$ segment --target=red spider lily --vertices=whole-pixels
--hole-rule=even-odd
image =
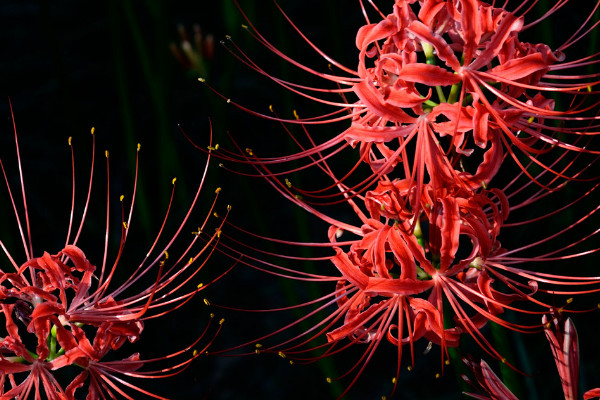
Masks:
[[[532,44],[522,40],[523,32],[549,18],[570,2],[565,0],[559,2],[538,19],[526,25],[535,1],[524,2],[512,11],[477,0],[396,0],[392,13],[386,16],[377,9],[382,21],[371,23],[361,2],[367,23],[355,36],[359,53],[357,70],[353,70],[340,65],[322,52],[283,14],[293,27],[316,52],[349,76],[340,76],[316,71],[291,58],[276,48],[249,23],[254,36],[271,51],[297,67],[340,86],[332,89],[313,88],[285,81],[272,75],[257,64],[232,43],[233,51],[245,64],[293,92],[340,109],[324,116],[289,119],[259,114],[278,121],[309,125],[351,119],[351,126],[333,138],[318,144],[307,132],[309,146],[300,145],[299,153],[281,157],[248,157],[222,151],[222,158],[267,166],[302,159],[309,160],[306,166],[318,166],[322,160],[329,160],[350,145],[360,147],[359,163],[366,162],[373,168],[373,175],[354,185],[348,184],[348,191],[342,194],[356,195],[368,191],[380,177],[393,171],[420,189],[427,181],[437,185],[460,184],[471,190],[487,185],[498,169],[505,152],[532,178],[531,165],[540,167],[561,178],[576,179],[577,171],[569,175],[552,164],[554,159],[570,152],[597,152],[589,146],[589,137],[596,134],[597,103],[588,101],[589,89],[598,83],[597,74],[582,74],[578,70],[598,63],[598,54],[567,61],[564,54],[598,25],[590,19],[600,3],[596,3],[581,27],[564,43],[554,51],[544,44]],[[309,191],[297,190],[307,202],[329,201],[340,193],[330,194],[327,188]],[[345,96],[351,92],[356,95],[358,101],[332,101],[318,96],[323,93],[333,93]],[[568,109],[558,110],[553,96],[564,95],[570,100]],[[463,161],[477,158],[485,160],[471,170],[461,170]],[[560,183],[537,182],[545,188],[557,188]],[[296,169],[269,172],[274,176],[288,174]],[[545,158],[549,152],[553,157],[549,162]],[[563,71],[573,69],[570,75]]]
[[[165,378],[179,373],[208,348],[213,338],[201,348],[195,348],[208,331],[211,323],[197,340],[181,350],[155,358],[142,359],[137,352],[123,359],[113,353],[127,343],[134,343],[142,336],[145,321],[162,316],[182,306],[219,277],[206,284],[197,284],[198,277],[219,240],[222,221],[213,234],[199,241],[210,221],[209,217],[215,206],[219,189],[205,219],[186,244],[180,234],[188,225],[203,186],[208,166],[207,162],[197,191],[184,217],[170,237],[165,239],[175,186],[174,178],[172,196],[160,230],[140,263],[127,271],[128,278],[121,283],[116,282],[117,270],[125,267],[121,260],[130,229],[138,175],[137,157],[132,199],[129,211],[125,213],[121,195],[122,215],[119,247],[112,266],[108,262],[110,194],[107,151],[106,233],[103,246],[103,257],[100,265],[88,260],[78,244],[90,203],[95,162],[93,156],[86,201],[79,226],[75,232],[73,222],[75,211],[75,165],[73,149],[69,138],[73,169],[73,187],[69,228],[63,249],[53,254],[46,252],[36,258],[32,243],[24,180],[20,175],[20,185],[25,221],[23,225],[17,203],[1,160],[0,163],[21,235],[26,261],[20,265],[1,240],[0,245],[14,270],[0,270],[0,302],[5,329],[0,340],[0,399],[48,398],[53,399],[73,399],[85,390],[89,399],[124,398],[131,399],[143,396],[165,399],[127,381],[131,378]],[[75,377],[67,386],[62,380],[65,372]],[[180,249],[176,258],[170,257],[168,252],[176,247]],[[17,142],[17,159],[21,171],[21,161]],[[156,365],[155,370],[147,370],[150,365]],[[92,154],[96,151],[94,137]],[[220,330],[221,322],[214,335]]]
[[[334,354],[358,343],[367,343],[364,355],[345,375],[355,373],[349,389],[364,370],[382,341],[388,341],[397,348],[398,362],[396,373],[398,378],[403,345],[408,343],[414,365],[413,345],[420,337],[441,345],[443,358],[447,357],[446,348],[456,346],[461,335],[467,333],[488,353],[499,359],[504,358],[480,331],[489,320],[519,332],[539,332],[543,325],[515,323],[501,318],[505,310],[537,315],[556,309],[557,297],[597,292],[600,278],[550,274],[537,266],[528,271],[525,266],[571,259],[600,250],[596,248],[576,251],[576,245],[591,241],[599,231],[584,233],[578,239],[573,233],[595,215],[598,207],[569,225],[551,233],[543,230],[541,239],[534,238],[517,248],[505,250],[498,240],[502,228],[519,228],[547,219],[573,207],[588,196],[592,191],[541,216],[535,216],[535,205],[547,200],[550,194],[527,179],[525,184],[519,186],[517,177],[507,187],[508,192],[496,189],[465,190],[462,186],[436,187],[431,184],[424,185],[420,198],[422,214],[414,218],[411,199],[416,197],[417,189],[405,180],[383,180],[361,200],[368,214],[362,211],[358,198],[346,200],[361,221],[358,225],[349,224],[323,214],[293,196],[289,188],[274,179],[269,182],[283,195],[330,224],[329,244],[302,243],[306,246],[332,246],[337,253],[330,258],[338,274],[306,273],[264,262],[259,257],[246,254],[244,263],[275,275],[306,281],[338,281],[335,291],[297,307],[323,304],[299,320],[252,342],[261,342],[336,305],[335,309],[305,332],[274,346],[261,346],[260,351],[273,351],[294,359],[306,362],[316,359],[307,352],[320,349],[323,357]],[[529,210],[528,219],[520,222],[505,222],[511,211]],[[225,247],[235,255],[245,243],[239,240]],[[338,237],[345,231],[357,235],[359,239],[339,242]],[[307,348],[308,343],[325,335],[327,343]],[[283,240],[268,239],[279,243],[292,244]],[[530,252],[536,247],[540,249],[536,255]],[[339,183],[340,192],[347,188]],[[570,300],[564,301],[563,312]],[[509,206],[508,198],[516,203]]]

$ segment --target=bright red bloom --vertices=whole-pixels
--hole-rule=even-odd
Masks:
[[[289,119],[259,114],[282,122],[308,125],[351,119],[351,126],[334,137],[320,143],[309,136],[308,145],[301,145],[298,153],[281,157],[256,157],[256,147],[249,157],[222,151],[222,158],[269,167],[271,176],[281,176],[298,169],[272,170],[271,165],[303,159],[307,160],[307,167],[319,166],[351,145],[360,147],[359,163],[368,163],[373,171],[371,176],[357,183],[349,184],[344,196],[367,192],[382,175],[394,172],[394,177],[404,179],[421,189],[428,183],[438,186],[459,185],[472,190],[487,186],[507,153],[523,171],[542,186],[555,189],[561,184],[553,178],[580,179],[579,169],[564,171],[554,164],[555,159],[566,157],[577,158],[579,153],[598,152],[589,146],[589,137],[597,134],[597,103],[589,99],[589,90],[598,83],[597,74],[582,74],[579,69],[598,63],[598,54],[566,61],[565,52],[597,26],[590,20],[599,3],[590,12],[590,16],[571,37],[555,50],[542,43],[530,43],[522,39],[526,30],[557,13],[570,2],[564,0],[530,24],[525,23],[534,5],[526,2],[511,11],[477,0],[395,0],[392,14],[386,15],[376,9],[382,20],[364,25],[357,33],[358,65],[355,70],[344,67],[323,53],[283,14],[308,44],[328,61],[349,76],[341,76],[318,72],[287,56],[256,31],[251,32],[267,48],[293,65],[341,87],[331,89],[313,88],[284,81],[269,74],[234,45],[234,51],[245,64],[293,92],[340,109],[324,116]],[[340,193],[331,193],[333,186],[315,190],[295,188],[308,204],[330,202]],[[341,94],[345,100],[350,91],[356,95],[357,101],[334,101],[319,97],[323,93]],[[550,172],[542,179],[533,177],[532,166],[538,166]],[[570,106],[557,110],[555,95],[561,95],[561,101]],[[358,164],[339,180],[345,183]],[[412,206],[419,205],[420,190]]]
[[[0,303],[5,330],[0,335],[0,398],[5,399],[47,398],[71,400],[86,393],[88,400],[121,397],[129,399],[144,397],[163,398],[129,382],[129,378],[159,378],[171,376],[185,369],[198,355],[203,353],[211,342],[199,349],[195,348],[207,332],[210,324],[197,340],[180,350],[157,358],[143,359],[137,352],[124,359],[114,355],[114,351],[139,340],[144,330],[144,321],[162,316],[182,306],[209,285],[197,283],[199,273],[206,263],[220,237],[221,221],[213,235],[202,237],[214,208],[217,196],[202,224],[186,243],[182,243],[181,231],[187,228],[203,185],[208,163],[203,172],[201,182],[185,216],[169,239],[161,237],[167,230],[172,198],[163,223],[154,241],[137,266],[125,272],[127,278],[121,283],[115,282],[116,270],[122,265],[121,260],[130,229],[137,182],[137,161],[134,188],[129,212],[123,214],[118,252],[112,265],[108,265],[110,193],[107,185],[106,227],[101,264],[92,263],[78,246],[91,196],[94,163],[93,158],[87,198],[79,227],[73,236],[73,218],[75,206],[75,168],[73,172],[73,191],[71,221],[64,248],[54,254],[46,252],[36,258],[32,244],[24,183],[21,177],[21,191],[26,224],[21,224],[20,215],[4,167],[0,162],[22,238],[26,261],[19,266],[2,241],[0,245],[15,271],[0,270]],[[169,257],[169,253],[178,238],[182,246],[177,258]],[[69,374],[76,377],[69,383],[62,380]],[[157,365],[153,371],[146,368],[151,365]]]

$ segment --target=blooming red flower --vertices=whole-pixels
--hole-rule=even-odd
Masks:
[[[404,179],[421,189],[429,182],[437,186],[461,185],[472,190],[488,185],[507,153],[528,176],[547,188],[557,188],[562,184],[553,178],[580,179],[579,169],[564,171],[554,163],[555,158],[576,157],[578,153],[597,152],[589,144],[589,137],[596,134],[597,103],[588,100],[589,90],[598,82],[596,74],[582,74],[579,69],[597,63],[597,54],[566,61],[565,52],[597,26],[588,18],[572,37],[555,50],[542,43],[530,43],[522,39],[526,30],[555,14],[570,2],[562,1],[530,24],[525,23],[532,9],[524,3],[512,11],[478,0],[395,0],[392,14],[386,15],[377,10],[382,20],[364,25],[355,36],[359,53],[357,70],[344,67],[327,56],[306,38],[284,13],[285,18],[319,54],[348,75],[340,76],[316,71],[291,58],[276,48],[255,29],[252,34],[270,50],[291,64],[342,87],[329,89],[314,88],[288,82],[273,76],[259,66],[233,44],[233,52],[247,65],[291,91],[340,109],[325,116],[288,119],[259,114],[279,121],[307,125],[351,119],[351,126],[334,137],[319,143],[309,136],[308,146],[302,145],[298,153],[281,157],[258,157],[254,148],[251,157],[222,152],[222,158],[266,166],[306,159],[308,167],[319,167],[350,145],[360,147],[359,163],[368,163],[374,172],[360,183],[349,184],[344,196],[367,192],[382,175],[394,172],[394,177]],[[329,187],[316,190],[295,188],[307,203],[331,202],[334,195]],[[358,100],[341,102],[319,97],[323,93],[341,94],[345,97],[352,91]],[[538,166],[550,172],[543,177],[533,177],[532,166]],[[569,107],[558,110],[555,98],[558,93]],[[271,176],[281,176],[299,168],[287,170],[270,170]],[[358,165],[339,178],[345,182]],[[420,189],[413,205],[419,204]]]
[[[91,196],[94,163],[93,158],[88,193],[80,226],[74,235],[72,219],[64,248],[53,254],[45,252],[36,257],[32,244],[24,183],[21,177],[21,189],[26,224],[21,223],[17,204],[3,165],[0,163],[18,223],[25,251],[26,261],[20,265],[1,240],[0,244],[14,271],[4,267],[0,272],[0,300],[4,329],[0,334],[0,395],[1,399],[26,398],[73,399],[87,393],[87,399],[154,397],[163,398],[129,382],[129,378],[159,378],[171,376],[181,371],[206,350],[212,339],[205,345],[195,348],[208,331],[209,325],[200,337],[179,351],[145,360],[136,352],[125,358],[114,353],[126,344],[138,341],[142,335],[145,321],[162,316],[180,307],[209,284],[198,284],[198,275],[212,253],[220,235],[221,221],[213,235],[201,238],[209,223],[208,216],[176,257],[169,258],[169,252],[180,237],[194,209],[204,182],[208,161],[202,176],[201,182],[185,216],[170,238],[162,238],[168,229],[169,211],[154,241],[139,264],[126,271],[128,278],[119,284],[116,278],[125,246],[130,231],[136,182],[129,211],[123,214],[118,252],[112,265],[108,264],[109,222],[110,204],[106,206],[107,217],[103,259],[97,264],[88,259],[78,244]],[[73,170],[73,208],[75,192],[75,170]],[[213,213],[217,195],[207,215]],[[72,381],[63,381],[70,373]],[[107,202],[111,199],[107,185]],[[153,370],[147,370],[149,365],[156,365]],[[17,154],[20,169],[20,158],[17,144]],[[135,179],[137,183],[137,161]]]

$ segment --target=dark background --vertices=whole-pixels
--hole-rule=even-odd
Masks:
[[[197,81],[200,75],[222,94],[254,110],[266,113],[271,103],[283,115],[290,116],[293,109],[299,109],[302,115],[319,115],[319,106],[293,96],[239,63],[218,43],[228,35],[272,74],[300,82],[309,79],[261,47],[241,26],[244,21],[232,1],[111,1],[92,2],[39,0],[35,1],[3,1],[0,5],[0,86],[7,97],[0,106],[4,115],[0,141],[0,154],[10,176],[13,191],[18,191],[18,176],[8,101],[9,96],[15,114],[33,235],[34,250],[56,252],[64,241],[71,198],[70,157],[66,138],[73,137],[78,175],[78,204],[82,204],[86,189],[90,150],[89,128],[96,127],[98,175],[82,244],[90,260],[102,255],[104,224],[104,150],[110,150],[111,194],[117,223],[119,216],[118,195],[131,193],[136,142],[142,145],[135,225],[121,273],[127,277],[128,262],[134,263],[145,254],[162,220],[170,194],[172,177],[177,177],[174,218],[182,216],[199,181],[206,156],[191,145],[180,131],[178,125],[201,147],[208,146],[211,119],[215,143],[233,149],[225,132],[230,132],[244,146],[285,155],[286,150],[281,127],[236,110]],[[201,357],[180,375],[171,379],[140,383],[160,394],[175,398],[241,399],[250,398],[334,398],[349,379],[329,386],[324,377],[341,375],[356,360],[362,349],[354,349],[346,355],[307,366],[292,366],[275,355],[242,357]],[[217,208],[223,214],[228,203],[232,205],[231,221],[260,234],[292,240],[326,241],[326,225],[292,208],[261,180],[242,178],[217,167],[212,167],[195,219],[200,220],[219,185],[224,192]],[[180,349],[200,334],[211,311],[227,319],[213,349],[226,348],[271,332],[283,325],[277,314],[241,314],[213,308],[207,310],[200,297],[163,320],[149,321],[139,343],[123,348],[150,358]],[[353,69],[355,62],[354,31],[364,23],[357,2],[340,1],[287,0],[280,3],[298,26],[329,55]],[[230,275],[207,290],[206,297],[233,307],[265,308],[289,305],[330,289],[330,284],[314,285],[296,284],[238,267]],[[541,398],[559,398],[560,385],[543,334],[521,337],[509,332],[506,341],[518,356],[518,364],[535,378],[523,381],[524,398],[535,398],[534,389]],[[309,49],[287,24],[272,2],[246,1],[240,2],[254,24],[282,50],[306,64],[326,71],[327,63]],[[416,346],[417,370],[403,374],[396,398],[461,398],[452,368],[440,380],[433,377],[439,370],[439,348],[423,356],[425,343]],[[394,349],[386,343],[348,396],[353,399],[379,398],[389,392],[395,370]],[[176,60],[168,46],[181,44],[177,25],[182,24],[191,36],[193,24],[199,24],[204,35],[214,35],[214,54],[194,69],[187,69]],[[597,314],[577,320],[582,340],[582,387],[586,389],[599,385],[597,350],[593,327],[597,325]],[[5,190],[0,201],[1,238],[19,263],[24,260],[8,198]],[[207,275],[218,274],[232,263],[225,257],[217,257],[207,268]],[[576,14],[566,13],[565,26],[577,23]],[[113,251],[119,239],[116,229],[111,244]],[[286,317],[293,321],[301,311]],[[327,130],[316,127],[316,136]],[[388,5],[380,4],[386,14]]]

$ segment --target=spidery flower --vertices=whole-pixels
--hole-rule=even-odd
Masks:
[[[142,337],[146,320],[161,317],[185,304],[209,284],[199,284],[199,275],[219,239],[221,222],[214,234],[200,241],[201,231],[207,229],[217,197],[197,231],[186,240],[182,232],[188,226],[201,191],[208,166],[207,162],[197,191],[184,217],[172,234],[167,234],[169,215],[173,197],[156,238],[137,266],[128,266],[121,261],[131,227],[138,173],[137,161],[131,203],[126,213],[123,195],[120,199],[122,213],[121,228],[118,249],[113,261],[109,264],[109,215],[112,197],[108,177],[108,151],[106,155],[107,180],[106,189],[106,235],[101,247],[104,257],[96,262],[88,259],[79,244],[91,199],[95,160],[93,156],[83,213],[78,228],[75,223],[75,162],[73,148],[69,139],[73,169],[73,189],[69,226],[63,248],[52,252],[34,250],[24,180],[20,174],[21,207],[15,192],[11,188],[4,165],[0,163],[21,236],[25,257],[25,262],[18,263],[19,257],[10,252],[1,240],[0,245],[9,262],[0,272],[0,303],[3,328],[0,332],[0,394],[2,399],[26,399],[30,398],[73,399],[87,393],[87,399],[124,398],[131,399],[143,396],[164,399],[161,395],[154,394],[129,381],[133,378],[151,379],[168,377],[180,372],[207,349],[213,338],[200,345],[201,339],[211,331],[213,337],[221,328],[210,329],[210,323],[198,338],[178,351],[150,359],[143,359],[137,351],[124,358],[121,354]],[[124,274],[129,277],[120,283],[116,277]],[[17,155],[20,172],[21,160],[17,141]],[[175,245],[178,255],[168,254]]]

